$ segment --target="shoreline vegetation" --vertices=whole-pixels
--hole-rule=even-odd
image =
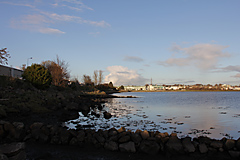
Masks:
[[[66,87],[51,86],[46,89],[38,89],[26,81],[9,77],[0,76],[0,152],[0,156],[6,159],[79,159],[71,155],[65,154],[60,150],[67,151],[69,146],[75,147],[77,151],[73,154],[81,153],[85,153],[85,158],[90,160],[92,154],[98,150],[102,150],[94,159],[100,159],[104,154],[105,159],[116,159],[116,155],[120,159],[128,159],[130,155],[136,159],[148,158],[154,155],[155,159],[162,157],[162,159],[169,159],[169,157],[183,157],[180,159],[211,159],[215,157],[227,159],[236,158],[240,158],[240,139],[236,140],[224,138],[220,140],[211,139],[207,137],[200,137],[192,139],[188,137],[179,139],[176,133],[163,133],[137,130],[136,132],[127,131],[125,128],[114,128],[107,130],[76,129],[77,130],[68,129],[62,126],[62,123],[79,117],[79,112],[83,113],[86,117],[92,108],[103,109],[102,104],[106,102],[108,98],[137,98],[132,96],[117,96],[111,95],[114,91],[88,90],[82,86],[82,90],[78,90],[76,86]],[[59,150],[49,151],[57,146],[62,146]],[[111,119],[111,114],[106,112],[106,119]],[[42,152],[37,152],[37,149],[46,149],[50,149]],[[105,154],[111,151],[108,155]],[[82,156],[80,154],[75,156]]]

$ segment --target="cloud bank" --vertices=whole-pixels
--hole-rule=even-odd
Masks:
[[[113,84],[117,86],[120,85],[144,85],[147,81],[147,79],[141,76],[137,71],[128,69],[127,67],[119,66],[110,66],[106,68],[110,73],[105,77],[105,81],[108,82],[113,82]]]
[[[231,77],[237,78],[240,78],[240,65],[234,65],[236,66],[230,65],[229,66],[221,68],[217,71],[222,72],[239,72],[235,75]]]
[[[215,69],[217,65],[220,58],[226,57],[230,57],[230,53],[222,51],[225,50],[223,49],[230,47],[228,46],[219,45],[213,44],[197,44],[190,47],[188,47],[184,48],[179,45],[176,45],[172,46],[170,50],[174,53],[171,58],[170,58],[165,61],[158,61],[159,66],[160,65],[167,66],[185,66],[192,65],[204,70],[211,69]]]

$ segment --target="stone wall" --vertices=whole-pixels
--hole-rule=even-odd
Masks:
[[[155,154],[169,154],[167,155],[185,154],[187,155],[193,153],[206,154],[209,152],[217,153],[218,152],[223,152],[227,154],[233,158],[240,158],[240,139],[236,140],[224,138],[220,140],[211,139],[207,137],[199,137],[193,139],[189,137],[178,139],[177,134],[173,133],[170,135],[167,133],[151,132],[144,130],[145,131],[137,130],[136,132],[126,131],[125,128],[104,130],[99,130],[97,131],[89,129],[83,130],[67,130],[67,128],[55,125],[46,125],[42,123],[34,123],[30,126],[26,126],[20,122],[9,123],[11,122],[0,121],[0,157],[4,156],[9,158],[11,154],[3,152],[5,147],[6,149],[6,145],[18,146],[21,152],[24,148],[24,142],[31,141],[39,143],[46,143],[61,145],[70,145],[83,147],[89,144],[93,145],[98,148],[102,147],[107,150],[113,151],[128,152],[136,153],[141,152],[154,155]]]

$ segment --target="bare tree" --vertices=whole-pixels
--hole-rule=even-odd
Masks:
[[[93,77],[94,81],[94,84],[97,85],[98,83],[98,71],[96,70],[95,69]]]
[[[7,60],[8,62],[8,58],[12,58],[10,57],[10,53],[9,55],[7,50],[6,52],[7,48],[2,48],[4,49],[0,49],[0,64],[4,64],[2,65],[7,64],[8,64]]]
[[[57,59],[54,61],[47,60],[49,61],[44,61],[43,60],[42,65],[45,67],[49,70],[52,76],[52,84],[58,86],[64,86],[65,84],[64,82],[69,79],[70,76],[68,70],[68,62],[67,64],[64,60],[60,60],[60,59],[57,55]]]
[[[101,70],[99,70],[99,84],[101,84],[103,80],[103,71]]]
[[[93,83],[90,76],[86,75],[83,75],[83,81],[85,84],[86,85],[92,85]]]

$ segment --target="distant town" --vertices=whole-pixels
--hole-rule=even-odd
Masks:
[[[188,90],[218,90],[227,91],[231,90],[240,91],[240,86],[235,86],[224,84],[218,84],[212,85],[208,84],[206,85],[202,84],[188,85],[179,84],[169,85],[162,84],[164,85],[151,84],[147,84],[143,86],[133,86],[135,85],[129,86],[123,86],[119,87],[118,86],[119,90],[132,91],[172,91],[183,90],[181,91]]]

